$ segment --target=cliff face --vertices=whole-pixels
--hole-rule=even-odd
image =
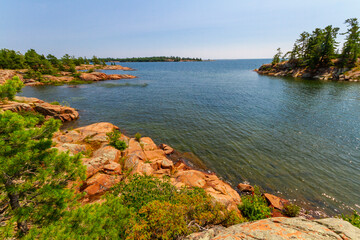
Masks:
[[[289,61],[285,61],[274,65],[270,64],[266,64],[262,65],[259,69],[254,70],[260,74],[271,76],[297,77],[306,78],[311,78],[321,80],[349,81],[356,82],[360,81],[360,69],[359,67],[351,69],[345,68],[331,67],[325,68],[311,69],[307,67],[297,67],[293,64],[288,62]]]

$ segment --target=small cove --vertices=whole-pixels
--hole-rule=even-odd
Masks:
[[[80,85],[74,88],[67,86],[48,86],[26,87],[20,95],[39,98],[46,101],[66,102],[80,111],[80,119],[72,124],[76,127],[98,122],[110,122],[118,126],[128,135],[133,135],[137,132],[152,138],[158,143],[166,143],[182,152],[192,152],[198,157],[213,171],[233,185],[245,181],[258,185],[270,192],[287,198],[309,203],[332,215],[353,209],[360,211],[360,83],[330,82],[261,76],[251,70],[270,60],[220,60],[211,62],[120,63],[138,70],[130,73],[137,76],[138,79],[109,81]],[[123,71],[107,70],[106,73],[127,73]]]

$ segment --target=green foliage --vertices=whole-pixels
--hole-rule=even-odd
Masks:
[[[214,203],[213,199],[202,189],[197,188],[193,189],[185,188],[178,190],[170,183],[168,179],[159,179],[149,176],[141,176],[135,175],[130,178],[128,184],[122,183],[115,187],[112,193],[115,196],[120,196],[123,205],[133,210],[135,214],[131,221],[130,228],[127,229],[127,239],[175,239],[181,236],[200,230],[199,227],[218,224],[229,226],[240,222],[240,219],[235,212],[230,212],[222,205],[218,203]]]
[[[25,239],[134,239],[178,239],[186,235],[199,230],[203,227],[216,224],[227,226],[241,222],[239,218],[234,212],[229,212],[224,206],[214,202],[212,198],[201,189],[185,189],[178,190],[166,179],[159,179],[148,176],[140,176],[136,175],[131,177],[127,183],[122,182],[118,185],[114,187],[113,191],[104,196],[106,200],[102,203],[89,204],[66,211],[58,221],[54,221],[46,225],[38,225],[32,228]]]
[[[71,158],[67,153],[58,153],[57,149],[52,148],[52,139],[53,133],[57,131],[61,124],[58,120],[51,119],[43,123],[40,128],[35,126],[38,122],[38,118],[25,117],[9,111],[5,111],[0,114],[0,188],[1,201],[0,205],[5,206],[9,205],[4,212],[6,218],[10,218],[17,223],[18,234],[25,234],[28,230],[29,223],[34,227],[46,224],[59,219],[69,203],[74,197],[73,191],[66,188],[69,181],[72,181],[84,176],[84,168],[81,163],[79,154]]]
[[[357,61],[360,54],[360,28],[358,20],[355,18],[350,18],[352,19],[347,19],[344,23],[348,25],[348,29],[346,33],[346,41],[345,41],[341,56],[343,66],[351,67],[355,66]]]
[[[301,208],[298,206],[294,204],[288,204],[284,206],[284,214],[289,217],[295,217],[299,215]]]
[[[317,28],[311,33],[303,32],[296,41],[292,50],[293,51],[288,52],[289,60],[294,66],[307,67],[314,69],[332,66],[336,63],[341,67],[348,67],[352,68],[356,66],[360,53],[360,26],[358,20],[355,18],[351,18],[344,21],[348,26],[347,32],[342,34],[346,36],[341,55],[338,54],[339,49],[337,49],[338,43],[336,40],[339,30],[339,28],[329,25],[323,29]],[[332,61],[333,59],[340,58],[341,61]]]
[[[0,85],[0,100],[1,102],[7,99],[8,100],[13,100],[16,94],[16,93],[21,92],[21,90],[24,85],[22,81],[16,76],[12,77],[14,78],[8,80],[2,85]]]
[[[272,65],[276,65],[276,64],[280,63],[280,59],[282,55],[281,49],[279,48],[278,47],[277,52],[274,56],[272,61]]]
[[[0,51],[0,68],[5,69],[21,69],[25,68],[25,59],[23,55],[19,52],[15,52],[14,50],[2,49]]]
[[[253,221],[268,218],[271,216],[271,209],[268,205],[266,200],[261,194],[258,187],[255,186],[255,192],[251,195],[247,195],[242,197],[242,203],[243,204],[239,205],[239,209],[244,217],[249,221]]]
[[[340,217],[344,220],[349,222],[353,225],[359,228],[360,228],[360,216],[355,210],[352,215],[343,215]]]
[[[92,59],[92,63],[95,65],[100,64],[100,60],[94,55]]]
[[[121,204],[121,199],[117,197],[108,197],[106,202],[102,203],[88,204],[82,207],[69,211],[58,221],[48,226],[42,226],[42,228],[33,228],[25,238],[26,239],[60,239],[58,240],[67,239],[125,239],[125,231],[128,226],[131,215],[129,210]]]
[[[92,68],[90,69],[85,72],[90,73],[94,72],[94,68]]]
[[[60,105],[60,103],[58,101],[54,101],[49,104],[53,105]]]
[[[140,133],[136,133],[135,136],[135,140],[139,142],[140,142],[141,137],[142,137]]]
[[[34,119],[31,121],[34,121],[36,125],[39,125],[44,123],[45,122],[45,118],[44,115],[41,114],[37,112],[27,111],[22,111],[18,112],[18,114],[27,119]]]
[[[120,140],[121,134],[121,132],[117,130],[114,129],[112,132],[107,133],[108,138],[109,142],[110,145],[121,151],[125,150],[127,147],[127,146],[125,142],[126,141]]]

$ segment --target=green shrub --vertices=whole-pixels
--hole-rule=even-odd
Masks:
[[[73,77],[78,78],[81,76],[81,73],[76,72],[72,74]]]
[[[53,105],[60,105],[60,103],[58,101],[54,101],[49,104]]]
[[[140,133],[136,133],[135,136],[135,140],[139,142],[140,142],[141,136],[141,134]]]
[[[17,113],[25,118],[29,119],[33,119],[36,123],[37,125],[41,124],[45,122],[45,118],[44,115],[41,114],[37,112],[29,111],[21,111]]]
[[[115,197],[108,197],[107,201],[103,203],[88,204],[68,212],[62,218],[62,219],[50,225],[45,225],[40,228],[32,228],[29,233],[24,239],[60,239],[58,240],[67,239],[125,239],[125,229],[127,228],[130,217],[130,210],[123,206],[119,198]]]
[[[105,195],[105,201],[101,203],[89,204],[75,208],[67,212],[57,221],[39,226],[33,227],[24,239],[125,239],[129,240],[148,239],[178,239],[193,232],[197,232],[205,226],[220,224],[226,226],[239,223],[240,219],[235,212],[229,212],[225,206],[214,202],[211,196],[205,193],[203,189],[194,188],[194,189],[185,188],[178,190],[169,182],[169,179],[160,179],[149,176],[142,176],[134,175],[128,179],[127,183],[121,182]]]
[[[43,79],[42,74],[41,72],[33,70],[34,69],[29,69],[24,76],[25,79],[34,79],[40,81]]]
[[[90,69],[85,72],[90,73],[94,72],[94,68],[92,68]]]
[[[12,77],[14,78],[8,80],[2,85],[0,85],[0,101],[4,101],[5,99],[9,100],[13,100],[16,94],[16,93],[21,92],[21,90],[24,85],[22,81],[16,76]]]
[[[168,178],[159,179],[149,176],[145,176],[133,175],[127,184],[122,182],[114,188],[112,194],[116,196],[120,195],[123,204],[136,212],[136,217],[131,220],[130,228],[127,229],[128,239],[176,239],[180,237],[200,230],[199,228],[210,225],[219,225],[228,226],[242,222],[239,217],[234,211],[228,211],[224,205],[214,202],[211,196],[207,194],[203,189],[195,188],[191,189],[185,188],[179,190],[170,183]]]
[[[239,209],[244,217],[249,221],[253,221],[268,218],[271,216],[271,209],[268,205],[266,200],[261,194],[258,188],[258,187],[255,186],[255,192],[251,195],[247,195],[242,197],[242,203],[243,204],[239,205]]]
[[[349,222],[353,225],[359,228],[360,228],[360,216],[355,210],[352,215],[343,215],[340,217],[344,220]]]
[[[284,214],[289,217],[295,217],[299,215],[301,208],[298,206],[294,204],[288,204],[284,206]]]
[[[125,142],[126,141],[120,140],[121,135],[120,131],[116,130],[112,130],[114,131],[107,133],[108,139],[110,141],[109,144],[117,149],[121,151],[125,150],[127,147],[127,146]]]

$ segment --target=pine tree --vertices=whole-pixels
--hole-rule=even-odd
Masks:
[[[353,67],[356,63],[360,53],[360,29],[358,20],[356,18],[346,19],[345,24],[348,24],[348,31],[343,34],[347,34],[342,53],[341,57],[343,65],[349,67]]]
[[[34,227],[41,224],[46,224],[55,220],[59,219],[69,200],[74,197],[72,190],[66,188],[69,182],[84,176],[84,168],[81,163],[79,154],[71,157],[66,153],[58,153],[57,149],[52,148],[52,137],[54,132],[58,130],[61,124],[59,120],[50,119],[40,127],[35,127],[39,120],[35,117],[23,117],[16,113],[5,111],[0,114],[0,205],[5,216],[16,222],[19,235],[27,234],[29,228],[29,224]]]

